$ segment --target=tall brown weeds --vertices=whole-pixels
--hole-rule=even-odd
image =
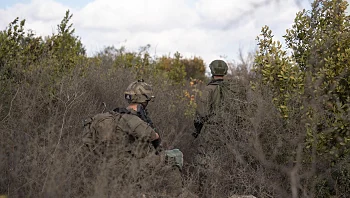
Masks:
[[[93,166],[97,159],[83,152],[82,141],[82,120],[99,112],[125,106],[123,93],[128,84],[137,79],[133,70],[122,69],[106,63],[86,62],[76,66],[76,70],[61,78],[52,79],[50,64],[60,64],[44,58],[37,67],[19,84],[6,83],[6,93],[1,94],[0,113],[0,194],[6,194],[10,197],[85,197],[92,194],[96,197],[108,196],[106,192],[112,197],[135,197],[137,183],[119,190],[105,179],[107,169],[102,166]],[[267,88],[251,89],[248,70],[240,68],[229,79],[232,85],[232,91],[217,118],[221,124],[209,131],[212,137],[208,141],[206,158],[211,162],[207,170],[209,174],[207,190],[216,197],[228,197],[235,194],[250,194],[260,197],[328,197],[332,195],[345,198],[349,193],[349,162],[347,158],[334,164],[322,161],[311,152],[304,150],[305,129],[303,112],[296,112],[286,123],[272,102],[272,96]],[[154,123],[162,138],[165,148],[180,148],[184,154],[185,160],[183,175],[183,190],[196,193],[195,186],[196,175],[190,160],[196,155],[193,151],[193,117],[184,114],[189,105],[182,99],[183,90],[192,88],[172,84],[161,77],[146,76],[144,80],[154,85],[156,100],[148,106]],[[159,187],[167,181],[167,171],[160,174],[149,174],[141,181],[148,184],[147,191],[151,196],[170,197]],[[317,106],[318,102],[316,97],[315,100],[304,100],[305,104]],[[319,111],[321,116],[323,111],[320,107]],[[118,168],[113,166],[108,169]]]

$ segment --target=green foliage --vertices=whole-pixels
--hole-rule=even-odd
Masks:
[[[10,80],[18,82],[23,78],[23,73],[36,61],[43,51],[43,42],[41,37],[36,37],[31,31],[25,32],[24,29],[25,24],[25,20],[19,21],[18,16],[14,21],[10,23],[6,30],[0,32],[0,80]]]
[[[134,70],[137,78],[148,76],[157,77],[157,76],[166,77],[171,82],[175,84],[179,84],[183,85],[187,81],[191,79],[205,79],[205,65],[203,59],[199,57],[187,58],[183,58],[179,52],[175,52],[174,57],[164,55],[160,57],[151,58],[149,51],[150,45],[147,45],[140,48],[138,52],[129,51],[128,52],[124,46],[118,49],[113,46],[109,46],[95,56],[102,61],[102,64],[114,64],[116,68],[128,68]]]
[[[67,10],[65,15],[61,22],[57,27],[58,33],[53,35],[45,40],[48,49],[50,54],[56,59],[60,61],[59,67],[55,68],[57,71],[59,73],[71,71],[81,60],[86,55],[86,51],[83,45],[78,37],[74,35],[75,29],[71,27],[74,25],[69,23],[73,15]]]
[[[140,78],[144,78],[148,76],[156,77],[160,73],[157,69],[152,58],[149,53],[150,44],[140,47],[138,52],[131,51],[127,51],[125,47],[123,46],[118,49],[113,46],[104,47],[106,48],[94,57],[102,61],[102,65],[107,64],[111,64],[115,66],[115,68],[129,69],[133,70],[134,74],[135,74],[135,78],[139,79]]]
[[[309,12],[304,11],[297,14],[295,25],[291,29],[287,31],[286,40],[287,45],[293,50],[293,56],[297,61],[300,66],[300,69],[305,71],[310,80],[311,88],[314,92],[316,97],[323,98],[320,105],[325,113],[317,124],[318,128],[319,137],[315,137],[320,139],[318,147],[321,153],[327,153],[339,157],[348,154],[350,148],[349,119],[346,119],[349,110],[350,86],[350,75],[349,66],[350,52],[349,48],[350,44],[350,36],[349,32],[350,24],[350,17],[345,15],[345,11],[349,4],[345,1],[340,1],[336,0],[322,1],[317,0],[312,5],[312,10]],[[321,132],[324,131],[332,131],[328,133]]]
[[[42,80],[39,87],[42,89],[42,96],[49,98],[54,99],[59,92],[61,79],[72,74],[78,64],[85,65],[89,65],[86,61],[85,50],[78,37],[74,36],[74,29],[70,23],[72,16],[67,10],[65,17],[58,26],[58,33],[47,37],[44,40],[41,36],[37,36],[30,30],[25,32],[25,20],[20,21],[17,17],[5,30],[0,32],[0,92],[5,95],[11,96],[15,97],[15,90],[25,84],[30,86]],[[11,110],[11,99],[5,96],[3,100],[4,104],[3,108],[6,112]],[[79,67],[81,75],[84,75],[84,70],[88,69],[84,67]],[[38,73],[43,73],[47,74],[46,76],[36,77]]]
[[[199,57],[187,58],[183,58],[181,54],[178,52],[176,52],[173,58],[168,56],[163,56],[157,59],[156,63],[159,70],[166,72],[168,78],[175,82],[179,84],[183,84],[185,80],[197,79],[201,80],[205,79],[205,65],[203,59]]]
[[[172,58],[164,56],[161,58],[158,64],[158,68],[166,72],[167,77],[171,80],[176,84],[184,84],[186,75],[185,66],[182,62],[181,60],[182,58],[181,54],[178,52],[177,51],[174,55],[174,58]]]
[[[113,46],[109,46],[105,48],[102,52],[98,53],[97,57],[104,59],[110,59],[108,60],[114,62],[115,66],[119,68],[136,68],[147,67],[149,64],[149,59],[150,57],[148,51],[150,45],[146,45],[148,46],[142,47],[140,48],[139,52],[131,52],[127,51],[125,47],[123,46],[118,49],[117,49]]]
[[[185,67],[186,77],[187,80],[194,79],[204,80],[206,79],[205,74],[205,69],[206,67],[203,59],[199,57],[194,56],[193,58],[185,58],[181,60]]]
[[[287,51],[282,50],[282,46],[280,42],[273,41],[272,31],[266,26],[262,28],[262,32],[257,39],[259,44],[259,51],[255,58],[255,64],[253,70],[257,73],[258,77],[256,82],[252,82],[255,86],[260,83],[270,86],[272,90],[274,96],[273,100],[284,118],[288,118],[289,114],[291,110],[288,106],[289,101],[292,99],[294,100],[303,93],[303,74],[298,68],[294,62],[291,58],[287,56]]]
[[[5,31],[0,32],[0,75],[2,80],[7,80],[11,79],[17,82],[21,81],[26,75],[30,75],[30,72],[36,69],[42,69],[33,66],[44,57],[49,57],[57,61],[57,64],[51,65],[52,69],[55,70],[55,75],[60,77],[64,73],[71,71],[85,56],[85,50],[79,38],[74,35],[74,28],[72,28],[72,24],[68,24],[72,17],[68,10],[64,18],[58,26],[58,33],[44,39],[36,36],[31,32],[33,31],[24,32],[25,20],[19,21],[18,17],[12,22],[11,22]]]
[[[256,64],[255,69],[257,76],[257,82],[261,82],[270,86],[275,97],[274,98],[275,103],[282,113],[282,116],[288,118],[288,113],[291,108],[301,109],[307,109],[306,115],[308,120],[306,121],[307,133],[307,142],[309,146],[316,145],[318,155],[326,156],[330,160],[336,160],[349,154],[350,150],[350,122],[349,118],[350,86],[350,17],[345,14],[348,2],[340,0],[316,0],[312,5],[312,9],[309,11],[303,10],[297,14],[292,28],[287,30],[284,38],[291,55],[287,55],[287,51],[281,49],[281,43],[272,41],[272,34],[268,27],[263,27],[261,35],[258,38],[259,46],[259,50],[255,60]],[[292,98],[300,105],[289,105],[287,101]],[[256,86],[258,83],[252,84]]]

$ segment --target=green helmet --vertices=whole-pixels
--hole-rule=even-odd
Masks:
[[[227,74],[228,67],[225,61],[221,60],[215,60],[211,62],[209,66],[212,74],[213,76],[215,75],[219,76],[223,76]]]
[[[151,86],[143,81],[144,80],[137,80],[139,81],[132,82],[127,88],[125,92],[125,99],[130,103],[142,103],[147,102],[153,99],[154,98],[153,94],[153,90]]]

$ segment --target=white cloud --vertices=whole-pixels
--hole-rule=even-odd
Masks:
[[[70,8],[63,5],[53,0],[32,0],[30,4],[25,4],[19,3],[14,5],[14,6],[4,10],[0,9],[0,19],[1,17],[0,27],[3,29],[18,16],[20,20],[25,19],[26,21],[26,27],[33,30],[40,35],[48,35],[55,31],[57,25],[62,19],[66,10]]]
[[[50,22],[62,18],[62,12],[63,12],[68,9],[68,7],[56,2],[52,0],[33,0],[29,7],[27,8],[33,18],[32,19],[45,22]]]
[[[221,28],[219,29],[226,28],[234,21],[242,17],[243,14],[252,9],[252,3],[261,3],[262,0],[247,0],[243,1],[239,0],[215,0],[217,1],[209,0],[198,0],[196,4],[196,12],[200,15],[201,19],[200,24],[204,27]]]
[[[91,3],[90,3],[79,12],[78,20],[83,28],[96,29],[98,30],[103,29],[110,31],[128,30],[131,31],[145,31],[160,32],[167,29],[180,28],[189,28],[190,24],[194,23],[197,19],[195,14],[191,12],[189,5],[185,3],[185,0],[146,0],[142,1],[132,0],[127,1],[119,0],[97,0]]]
[[[172,54],[178,51],[186,56],[201,56],[208,65],[212,59],[225,55],[230,59],[236,59],[240,47],[246,52],[252,50],[256,47],[255,39],[263,25],[269,25],[279,39],[284,33],[286,28],[291,27],[295,14],[299,9],[292,0],[286,0],[279,5],[269,5],[253,10],[252,3],[260,3],[266,0],[251,0],[247,1],[233,0],[130,0],[94,0],[83,7],[75,10],[53,0],[33,0],[28,4],[17,4],[7,9],[0,9],[0,28],[5,28],[16,16],[27,19],[26,27],[34,30],[41,35],[51,34],[64,16],[66,10],[70,9],[74,15],[72,21],[76,30],[76,34],[81,37],[87,49],[90,55],[106,46],[111,45],[118,47],[123,45],[130,50],[136,50],[141,46],[151,43],[151,53],[156,52],[158,56],[165,54]]]

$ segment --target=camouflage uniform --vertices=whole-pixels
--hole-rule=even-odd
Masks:
[[[220,101],[221,98],[214,98],[219,96],[214,94],[214,92],[220,84],[225,83],[223,79],[215,79],[213,78],[204,89],[201,96],[197,100],[197,106],[194,124],[196,131],[192,134],[196,138],[194,141],[194,151],[195,155],[193,158],[193,164],[195,168],[195,173],[197,176],[197,187],[200,197],[211,197],[209,186],[216,182],[211,180],[214,178],[210,176],[213,175],[209,170],[215,170],[215,167],[212,167],[215,162],[215,157],[219,154],[218,148],[220,148],[222,141],[217,136],[217,135],[221,128],[220,123],[220,119],[217,117],[215,112],[217,107],[214,101]],[[213,76],[223,76],[227,74],[227,66],[225,62],[220,60],[215,60],[211,62],[210,67]]]
[[[90,170],[86,171],[90,175],[89,180],[93,183],[89,185],[96,189],[90,189],[94,192],[94,197],[116,197],[117,192],[119,192],[121,197],[138,196],[137,194],[132,194],[143,192],[147,186],[144,186],[146,177],[150,175],[150,170],[157,165],[161,163],[161,157],[154,154],[155,150],[150,141],[155,138],[156,133],[152,127],[151,127],[137,116],[130,113],[123,113],[120,117],[116,115],[117,123],[115,119],[107,119],[99,125],[104,129],[99,138],[100,139],[99,143],[92,142],[91,149],[95,155],[90,156],[87,160],[90,160],[89,167]],[[86,136],[84,141],[87,145],[89,141],[85,139],[93,139],[93,137]],[[112,111],[110,115],[114,115]]]
[[[164,193],[168,196],[176,197],[181,193],[182,187],[182,179],[180,170],[172,164],[166,164],[167,159],[165,153],[161,148],[160,142],[160,138],[154,140],[157,134],[152,122],[148,116],[145,108],[148,102],[153,99],[151,86],[141,81],[137,81],[130,84],[125,93],[125,99],[131,104],[137,104],[137,111],[129,107],[125,108],[115,108],[110,114],[115,114],[120,116],[104,122],[105,127],[104,133],[107,135],[102,135],[102,139],[106,139],[99,149],[92,149],[98,153],[100,161],[100,166],[102,173],[95,179],[100,183],[105,183],[104,188],[95,191],[95,196],[100,196],[115,197],[118,192],[118,196],[125,197],[138,197],[146,192],[150,194]],[[90,142],[86,139],[85,142]]]
[[[199,97],[197,101],[196,118],[194,122],[197,134],[193,134],[196,136],[201,132],[202,128],[207,121],[214,115],[215,111],[213,102],[214,100],[213,92],[214,92],[218,85],[219,85],[223,82],[222,78],[217,80],[213,80],[209,82],[202,92],[201,96]]]
[[[196,137],[201,133],[202,129],[202,128],[206,123],[210,123],[211,120],[215,120],[212,118],[215,116],[215,112],[217,107],[216,101],[220,100],[219,96],[213,94],[216,89],[217,89],[218,85],[225,83],[223,79],[215,79],[213,78],[208,84],[202,92],[201,96],[197,99],[197,106],[194,124],[196,131],[193,135]],[[210,66],[211,72],[213,76],[223,76],[227,74],[227,69],[228,69],[227,65],[224,61],[220,60],[215,60],[211,62]]]
[[[136,173],[137,178],[133,178],[133,183],[139,179],[143,181],[140,185],[140,191],[150,195],[155,194],[164,194],[164,197],[170,196],[174,197],[178,196],[181,192],[182,188],[182,180],[181,173],[178,167],[173,166],[173,164],[166,164],[165,151],[159,146],[155,148],[150,144],[151,142],[149,140],[147,145],[139,144],[134,146],[137,155],[135,157],[142,160],[137,160],[137,166],[134,165],[135,169],[130,172]],[[150,137],[146,134],[151,134],[156,132],[152,122],[145,112],[145,114],[139,112],[132,109],[125,109],[129,112],[123,115],[125,116],[131,116],[133,120],[132,122],[128,122],[125,126],[120,126],[127,128],[132,125],[139,124],[138,128],[143,131],[142,135],[146,135],[143,137]],[[137,122],[135,118],[140,118]],[[131,146],[134,143],[129,142]],[[142,123],[140,121],[141,119]]]
[[[160,144],[161,140],[160,138],[152,142],[153,147],[156,151],[153,150],[152,154],[147,156],[145,160],[143,160],[144,166],[140,167],[140,171],[144,172],[146,176],[152,175],[152,178],[149,179],[147,183],[149,187],[146,191],[149,192],[151,191],[158,196],[162,195],[165,197],[176,197],[180,195],[182,190],[182,175],[181,177],[182,161],[180,166],[174,161],[170,161],[174,158],[169,158],[170,154],[175,153],[181,153],[180,151],[172,150],[164,150]],[[133,102],[133,98],[127,95],[138,95],[137,91],[140,91],[144,97],[148,100],[154,96],[149,97],[144,93],[147,91],[142,89],[150,89],[150,86],[143,82],[134,82],[127,89],[125,97],[129,102]],[[137,111],[130,109],[126,109],[130,114],[136,116],[141,119],[145,123],[156,132],[155,128],[152,121],[148,115],[146,108],[141,105],[138,105]],[[135,102],[142,103],[142,99],[137,98]],[[148,170],[154,170],[153,172]]]

